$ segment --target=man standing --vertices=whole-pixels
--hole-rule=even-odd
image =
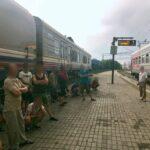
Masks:
[[[4,84],[5,97],[4,108],[4,115],[6,122],[7,131],[9,144],[9,149],[12,150],[18,150],[19,148],[19,146],[23,146],[27,144],[31,144],[34,143],[28,140],[25,135],[24,119],[23,118],[21,108],[21,94],[27,92],[27,87],[23,85],[23,84],[17,77],[16,79],[17,73],[17,68],[15,64],[9,64],[8,67],[8,77],[5,79]]]
[[[64,66],[62,66],[61,65],[60,70],[58,74],[58,82],[59,90],[58,94],[59,96],[60,106],[64,106],[67,102],[64,101],[64,97],[67,95],[68,89],[67,83],[68,79],[68,75],[66,71]]]
[[[146,86],[147,74],[144,70],[144,66],[141,66],[140,68],[139,79],[138,86],[139,84],[140,96],[140,100],[146,101]]]
[[[28,87],[28,92],[24,93],[22,93],[22,106],[23,114],[25,115],[28,104],[32,102],[32,93],[31,89],[32,83],[32,74],[28,69],[28,64],[24,64],[23,69],[19,74],[19,78],[24,85]]]
[[[85,98],[84,92],[86,89],[86,92],[89,96],[91,99],[91,101],[95,101],[94,97],[93,99],[92,96],[90,92],[90,77],[91,75],[88,70],[85,69],[84,66],[81,66],[80,75],[80,91],[82,95],[83,99],[84,102]]]
[[[50,103],[47,97],[47,92],[46,94],[47,90],[48,82],[49,82],[47,76],[44,72],[43,67],[42,65],[37,65],[36,67],[36,71],[34,75],[33,76],[33,91],[34,99],[34,103],[36,103],[40,101],[41,102],[40,105],[41,107],[43,104],[49,116],[49,120],[52,121],[57,121],[59,120],[55,118],[51,108]]]
[[[55,102],[58,98],[57,85],[58,85],[57,82],[56,71],[54,67],[51,72],[50,72],[48,77],[49,83],[50,92],[52,100],[52,102]]]

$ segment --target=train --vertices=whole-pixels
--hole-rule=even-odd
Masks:
[[[133,53],[132,52],[131,59],[131,74],[137,78],[138,78],[139,74],[139,72],[140,66],[144,66],[145,70],[146,71],[149,78],[150,80],[150,44],[146,44],[146,45],[141,46],[138,50]]]
[[[6,63],[12,62],[17,64],[21,68],[24,63],[28,63],[32,68],[36,64],[42,63],[44,67],[47,71],[53,67],[59,68],[62,65],[66,66],[67,70],[79,70],[81,65],[83,65],[90,70],[91,66],[91,55],[86,51],[82,48],[78,46],[75,42],[66,36],[60,33],[41,19],[38,17],[32,16],[28,11],[13,0],[1,0],[0,7],[0,73]]]

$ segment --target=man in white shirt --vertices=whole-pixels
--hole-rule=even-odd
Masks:
[[[28,130],[32,129],[36,129],[40,128],[38,125],[38,123],[42,121],[42,120],[46,114],[46,111],[44,106],[42,105],[41,105],[40,101],[36,101],[36,104],[35,102],[31,103],[28,105],[26,113],[25,118],[26,129]]]
[[[22,106],[23,114],[25,115],[27,107],[30,102],[32,102],[32,98],[33,100],[32,95],[31,89],[32,85],[32,74],[28,69],[28,65],[26,64],[23,65],[23,69],[19,74],[19,78],[22,82],[22,83],[28,87],[28,92],[27,93],[23,93],[22,96]]]
[[[144,101],[146,101],[146,84],[147,78],[147,74],[144,70],[144,66],[141,66],[140,68],[139,79],[138,86],[139,84],[140,95],[140,99]]]

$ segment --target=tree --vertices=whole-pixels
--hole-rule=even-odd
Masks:
[[[112,69],[112,60],[104,60],[100,61],[96,59],[92,59],[92,70],[95,71],[99,72],[98,71],[100,72],[103,71],[108,71]],[[119,62],[115,61],[114,63],[114,67],[117,71],[118,70],[122,69],[122,66]]]

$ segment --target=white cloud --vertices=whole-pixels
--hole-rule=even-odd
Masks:
[[[134,39],[140,40],[149,39],[150,37],[150,10],[150,1],[148,0],[143,1],[139,0],[119,0],[117,6],[111,10],[109,14],[103,18],[102,24],[102,28],[105,30],[88,38],[88,47],[92,49],[93,49],[92,53],[94,57],[96,57],[105,52],[109,52],[110,46],[112,39],[112,37],[117,36],[132,36],[136,38]],[[130,49],[132,49],[131,46]],[[121,49],[123,48],[118,48]]]

